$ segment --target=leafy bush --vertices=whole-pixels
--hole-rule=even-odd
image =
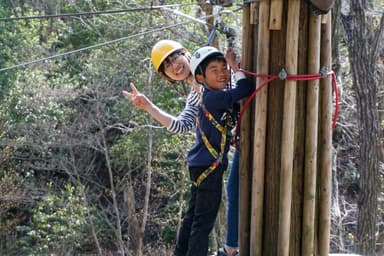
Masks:
[[[67,184],[59,195],[51,194],[44,197],[31,211],[31,223],[27,226],[18,226],[17,229],[21,236],[17,243],[21,254],[24,255],[32,253],[45,254],[55,252],[78,252],[82,250],[92,243],[90,240],[89,227],[87,221],[87,209],[83,204],[80,194],[80,189]]]

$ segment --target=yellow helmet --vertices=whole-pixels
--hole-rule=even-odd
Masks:
[[[176,50],[184,50],[185,48],[179,43],[175,41],[171,40],[161,40],[155,44],[152,49],[151,56],[152,63],[156,71],[158,72],[160,66],[165,59]]]

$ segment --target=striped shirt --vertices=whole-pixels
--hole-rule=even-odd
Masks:
[[[199,106],[199,95],[196,91],[192,89],[187,98],[186,104],[182,112],[177,116],[173,118],[169,127],[167,127],[168,130],[175,133],[182,134],[190,131],[196,127],[196,119],[198,114]]]

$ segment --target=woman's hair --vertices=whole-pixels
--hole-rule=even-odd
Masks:
[[[164,65],[165,61],[163,61],[160,65],[158,70],[158,74],[159,73],[172,84],[178,82],[177,80],[174,80],[169,77],[165,74],[165,70]],[[171,53],[166,59],[170,56],[176,53],[179,54],[180,54],[187,58],[189,64],[192,56],[191,55],[187,50],[183,49],[178,49]]]

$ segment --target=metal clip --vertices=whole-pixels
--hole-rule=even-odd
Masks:
[[[326,67],[322,67],[320,70],[320,75],[321,73],[322,78],[324,78],[328,76],[328,69]]]
[[[278,76],[281,80],[285,80],[287,77],[287,73],[285,69],[284,68],[279,72]]]

